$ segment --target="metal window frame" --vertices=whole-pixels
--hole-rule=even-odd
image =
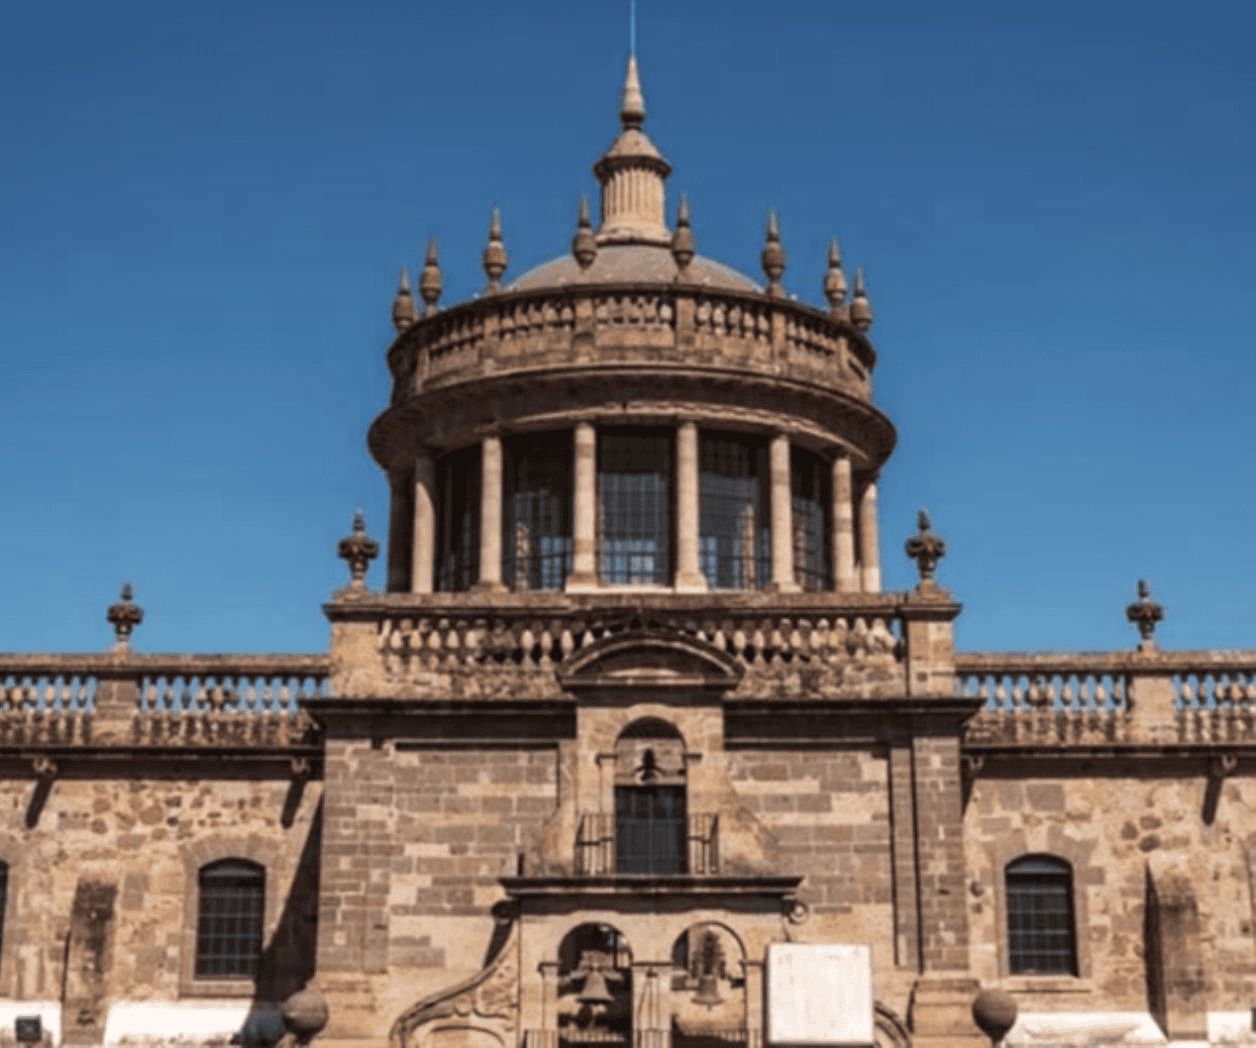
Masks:
[[[806,591],[825,591],[832,587],[832,568],[828,537],[831,533],[831,469],[822,456],[803,448],[793,446],[790,458],[790,486],[793,527],[794,569],[795,581]]]
[[[197,925],[193,974],[196,980],[233,979],[256,979],[259,973],[266,915],[266,869],[260,864],[243,858],[224,858],[201,867],[197,874]],[[214,885],[211,879],[220,879],[220,884]]]
[[[673,430],[650,427],[626,429],[616,428],[598,430],[597,453],[597,561],[600,580],[608,585],[671,585],[674,571],[675,545],[675,435]]]
[[[716,589],[765,589],[771,584],[770,491],[767,439],[749,434],[706,430],[699,433],[698,469],[699,481],[699,565],[709,587]]]
[[[437,592],[467,591],[479,580],[481,475],[482,454],[480,445],[476,444],[446,454],[437,460],[435,470],[437,495],[434,588]]]
[[[1078,976],[1079,972],[1076,913],[1074,902],[1072,865],[1065,860],[1049,855],[1028,855],[1008,863],[1004,871],[1008,971],[1010,975]],[[1036,900],[1047,905],[1035,905]]]
[[[567,429],[517,437],[504,442],[502,537],[503,581],[514,590],[561,590],[572,567],[573,545],[573,433]]]

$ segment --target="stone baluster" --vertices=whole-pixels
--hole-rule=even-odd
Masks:
[[[790,443],[787,435],[779,434],[772,439],[770,446],[770,470],[772,562],[772,591],[787,593],[799,592],[800,588],[794,577],[791,468],[790,463]]]
[[[488,436],[482,439],[480,551],[478,590],[498,591],[503,589],[501,545],[502,533],[502,450],[501,439],[496,436]]]
[[[855,559],[853,490],[850,457],[840,453],[833,461],[831,486],[833,503],[831,516],[833,523],[833,577],[835,589],[840,592],[858,592],[860,585]]]
[[[572,568],[566,583],[567,590],[595,588],[597,584],[595,557],[596,489],[596,431],[592,424],[583,422],[576,424],[574,435],[573,555]]]
[[[699,437],[696,423],[689,421],[680,423],[677,432],[676,448],[677,458],[677,570],[674,588],[679,592],[706,591],[706,580],[700,569],[699,556],[699,522],[700,502],[699,479]]]

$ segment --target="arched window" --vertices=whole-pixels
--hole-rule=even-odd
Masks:
[[[265,871],[260,865],[234,857],[203,866],[198,873],[198,914],[195,974],[197,978],[207,977],[256,978],[262,946],[262,932],[265,903]]]
[[[1008,969],[1010,974],[1045,974],[1078,975],[1071,867],[1067,861],[1048,855],[1030,855],[1008,863],[1005,874],[1006,899],[1008,919]]]
[[[699,550],[701,569],[710,588],[756,589],[766,587],[771,581],[770,513],[766,479],[768,472],[767,444],[764,440],[742,435],[702,432],[700,439],[699,462]]]
[[[829,495],[829,469],[821,456],[794,446],[791,450],[791,479],[794,563],[795,581],[806,591],[826,590],[830,587],[831,577],[827,542]]]
[[[503,582],[514,590],[561,590],[571,569],[572,549],[572,439],[569,431],[520,437],[505,443],[503,526]]]
[[[443,456],[436,466],[437,518],[435,587],[438,592],[464,591],[470,588],[479,579],[481,446],[477,444]]]
[[[626,431],[600,431],[598,437],[599,568],[602,580],[609,584],[649,584],[670,585],[672,569],[672,484],[673,442],[671,432],[645,429]]]

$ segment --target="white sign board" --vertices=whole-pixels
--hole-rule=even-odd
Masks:
[[[873,1045],[874,1037],[870,952],[868,946],[825,944],[772,944],[768,949],[768,1041],[775,1045]]]

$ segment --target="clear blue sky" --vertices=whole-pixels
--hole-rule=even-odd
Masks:
[[[399,264],[419,265],[427,236],[440,237],[448,303],[475,292],[490,205],[501,205],[512,276],[568,248],[578,192],[596,189],[589,167],[612,137],[627,40],[627,3],[79,3],[9,5],[0,34],[0,371],[4,378],[0,542],[8,567],[0,617],[0,650],[102,650],[112,639],[103,612],[129,578],[148,617],[134,639],[141,650],[322,650],[328,631],[319,606],[346,576],[333,548],[360,504],[376,536],[386,532],[387,484],[365,451],[365,429],[386,403],[389,307]],[[882,483],[882,555],[890,588],[914,582],[901,546],[923,504],[951,547],[939,576],[966,606],[957,633],[963,649],[1129,647],[1136,639],[1122,612],[1143,575],[1169,610],[1159,636],[1168,647],[1256,647],[1252,556],[1256,257],[1256,5],[1249,3],[865,3],[640,2],[638,42],[651,134],[675,167],[669,193],[689,192],[699,250],[756,275],[766,207],[780,208],[791,292],[819,304],[825,242],[838,234],[849,266],[864,264],[877,317],[876,397],[901,434]]]

